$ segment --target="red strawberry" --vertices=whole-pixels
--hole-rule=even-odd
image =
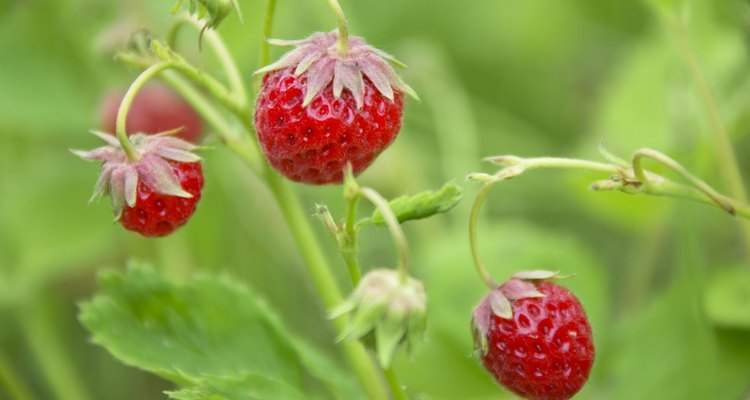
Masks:
[[[126,128],[128,132],[152,134],[183,128],[177,136],[190,142],[196,143],[200,137],[203,129],[202,120],[188,103],[166,86],[159,84],[147,84],[137,93],[129,110],[126,122]],[[116,119],[118,111],[124,92],[119,90],[109,92],[102,102],[99,116],[101,129],[114,134],[116,126]]]
[[[365,170],[385,148],[391,144],[400,130],[403,106],[403,93],[415,93],[402,81],[385,60],[394,61],[392,57],[366,44],[362,38],[349,36],[349,49],[346,55],[339,54],[336,45],[339,34],[333,33],[317,33],[302,41],[281,43],[299,45],[275,63],[256,72],[266,74],[256,107],[254,123],[262,149],[272,166],[289,179],[310,184],[341,183],[345,164],[351,163],[355,175]]]
[[[103,162],[92,200],[107,194],[111,196],[115,216],[125,228],[149,237],[162,236],[167,235],[186,223],[193,213],[200,198],[204,180],[199,157],[191,152],[197,147],[183,140],[168,136],[169,132],[157,135],[134,134],[130,137],[137,156],[137,160],[129,160],[116,138],[106,133],[93,132],[109,144],[88,152],[73,151],[86,160],[99,160]]]
[[[553,278],[556,274],[543,271],[517,274],[486,296],[475,309],[473,320],[475,342],[485,368],[506,388],[524,398],[538,400],[560,400],[569,399],[581,389],[587,380],[594,360],[594,347],[590,325],[580,302],[568,289],[543,279]]]

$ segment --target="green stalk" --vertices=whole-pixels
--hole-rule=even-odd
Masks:
[[[344,228],[344,238],[345,242],[341,245],[341,252],[349,271],[353,287],[357,286],[361,278],[361,271],[358,260],[358,229],[356,226],[357,207],[360,196],[359,193],[354,193],[347,201],[347,215]]]
[[[8,362],[4,354],[0,353],[0,385],[6,388],[6,393],[16,400],[35,400],[30,391],[27,387],[19,375],[14,371],[12,367]]]
[[[338,32],[339,38],[338,36],[337,48],[339,55],[344,56],[348,54],[349,48],[349,32],[348,23],[345,16],[343,10],[337,0],[327,0],[329,5],[337,18]]]
[[[681,18],[675,16],[666,12],[667,25],[671,28],[692,79],[706,108],[713,129],[717,161],[729,187],[730,196],[736,198],[743,203],[748,203],[748,197],[744,187],[743,180],[731,140],[706,77],[693,48],[686,28]],[[746,251],[750,254],[750,221],[739,221],[745,238]]]
[[[43,304],[34,304],[33,306],[22,310],[18,314],[20,323],[27,341],[36,360],[38,366],[46,379],[55,398],[61,400],[87,400],[91,399],[87,391],[82,377],[77,374],[78,370],[71,360],[70,355],[61,339],[56,326],[51,321],[52,317]]]
[[[152,65],[142,72],[132,83],[125,94],[119,107],[116,119],[116,134],[121,146],[129,161],[137,161],[140,157],[127,136],[126,125],[127,115],[136,95],[146,82],[163,71],[172,67],[172,64],[168,62],[163,62]]]
[[[498,286],[480,259],[477,232],[477,228],[479,212],[487,194],[496,181],[492,181],[484,184],[477,195],[473,204],[471,211],[469,223],[469,234],[470,246],[474,265],[478,274],[491,290]]]
[[[386,223],[394,242],[398,256],[398,269],[400,278],[403,284],[407,281],[408,277],[409,254],[407,241],[400,225],[388,202],[376,191],[370,188],[360,188],[359,192],[379,209]]]
[[[275,13],[276,0],[267,0],[262,30],[262,37],[260,45],[259,63],[258,67],[261,68],[267,65],[270,60],[270,46],[267,40],[271,37],[273,26],[273,17]],[[256,94],[259,93],[262,81],[262,75],[255,75],[253,87]]]
[[[392,366],[384,370],[385,375],[394,396],[394,400],[408,400],[408,397],[398,379]]]
[[[239,102],[238,107],[243,108],[247,107],[247,99],[244,95],[244,91],[245,84],[241,74],[233,58],[226,45],[216,31],[212,29],[204,30],[204,26],[195,18],[184,14],[177,18],[168,33],[166,43],[171,48],[175,48],[177,36],[182,26],[189,25],[193,27],[198,31],[202,33],[213,50],[229,81],[230,88],[232,89],[232,96],[236,98]]]

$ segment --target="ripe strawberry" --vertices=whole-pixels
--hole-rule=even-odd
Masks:
[[[149,237],[165,236],[185,224],[195,211],[197,203],[200,199],[204,180],[199,157],[191,152],[197,147],[188,142],[169,136],[170,132],[154,135],[134,134],[130,138],[137,154],[137,160],[129,160],[115,137],[105,133],[93,132],[109,144],[88,152],[80,151],[73,152],[86,160],[103,160],[100,176],[97,182],[92,201],[106,194],[110,195],[115,216],[125,228]]]
[[[203,129],[203,124],[201,119],[189,104],[185,102],[182,98],[166,86],[159,84],[147,84],[136,95],[129,111],[126,122],[127,131],[149,134],[155,134],[176,129],[182,128],[177,137],[195,144],[199,139]],[[114,134],[116,126],[116,119],[118,111],[124,92],[117,90],[108,93],[102,101],[99,118],[101,129]]]
[[[581,389],[587,380],[594,360],[594,347],[590,325],[580,302],[568,289],[544,279],[556,276],[543,270],[517,274],[486,296],[475,309],[473,320],[475,343],[485,368],[506,388],[524,398],[538,400],[560,400],[569,399]]]
[[[273,167],[289,179],[308,184],[341,183],[345,165],[351,162],[355,176],[366,169],[381,152],[392,143],[400,129],[405,92],[416,96],[409,86],[404,83],[385,60],[395,61],[392,57],[370,46],[361,37],[349,36],[349,52],[344,55],[339,54],[337,47],[338,33],[316,33],[302,41],[278,43],[298,45],[275,63],[256,72],[266,74],[257,102],[254,123],[263,152]]]

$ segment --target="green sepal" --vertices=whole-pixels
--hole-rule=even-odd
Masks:
[[[388,368],[395,353],[396,349],[401,342],[407,330],[407,323],[406,318],[409,316],[404,312],[395,311],[388,314],[386,316],[375,329],[376,345],[376,350],[379,361],[383,368]]]
[[[439,191],[426,191],[410,196],[402,196],[390,201],[389,204],[399,222],[402,223],[407,221],[426,218],[439,213],[444,213],[449,211],[459,203],[463,194],[463,189],[459,186],[450,182],[444,185]],[[371,217],[359,221],[358,225],[367,224],[371,224],[381,226],[386,226],[385,220],[379,210],[375,210]]]

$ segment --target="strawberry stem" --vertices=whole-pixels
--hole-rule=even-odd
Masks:
[[[376,191],[370,188],[364,187],[359,189],[359,192],[379,209],[387,225],[396,247],[396,250],[399,255],[398,269],[400,274],[400,278],[403,283],[408,279],[408,272],[409,258],[408,245],[402,229],[388,202]]]
[[[173,67],[172,63],[166,62],[162,62],[153,65],[144,70],[131,84],[123,98],[119,107],[116,120],[116,134],[119,142],[129,161],[133,162],[138,160],[140,156],[137,152],[128,138],[126,127],[127,115],[137,93],[149,79],[168,69]]]
[[[358,250],[358,230],[356,226],[357,207],[360,196],[359,191],[347,196],[347,214],[344,229],[344,242],[341,251],[350,273],[353,286],[357,286],[361,277],[361,271],[359,266],[357,254]]]
[[[349,49],[349,32],[348,23],[345,16],[343,10],[337,0],[327,0],[335,15],[336,15],[338,28],[338,36],[337,49],[340,56],[347,56]]]
[[[262,36],[260,46],[259,62],[258,63],[259,69],[266,66],[270,63],[270,45],[267,39],[271,38],[273,25],[273,16],[275,12],[276,0],[267,0],[266,5],[262,29]],[[253,88],[255,93],[259,93],[262,82],[262,75],[259,74],[254,76]]]
[[[486,284],[492,289],[496,288],[497,284],[493,279],[480,259],[478,246],[477,233],[477,222],[480,209],[487,194],[491,188],[497,181],[491,181],[484,184],[477,195],[473,204],[471,211],[469,223],[469,232],[470,246],[474,265],[479,275]]]
[[[231,91],[232,96],[239,102],[238,106],[243,108],[247,107],[248,100],[245,94],[245,87],[243,78],[234,61],[226,45],[219,35],[212,29],[208,29],[203,34],[213,50],[227,77]],[[169,48],[174,48],[180,28],[186,25],[190,25],[200,31],[205,27],[194,17],[184,14],[175,20],[167,35],[166,43]]]

